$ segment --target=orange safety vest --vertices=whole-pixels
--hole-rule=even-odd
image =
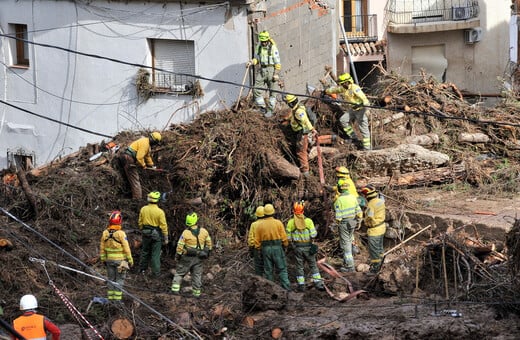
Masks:
[[[44,325],[44,315],[35,314],[29,315],[23,315],[17,318],[13,322],[13,328],[28,340],[46,340],[46,333]]]

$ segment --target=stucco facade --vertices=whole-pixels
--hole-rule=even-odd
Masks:
[[[421,23],[413,25],[408,25],[408,31],[397,28],[398,33],[392,32],[389,28],[387,36],[388,42],[387,64],[388,70],[396,72],[406,76],[418,76],[413,70],[414,53],[426,55],[433,68],[442,68],[442,62],[446,63],[444,80],[455,84],[461,89],[473,94],[494,95],[500,93],[501,81],[509,61],[509,23],[511,15],[510,1],[478,0],[479,12],[477,17],[471,20],[462,20],[449,23],[442,23],[443,28],[435,31],[435,23]],[[465,38],[465,30],[473,28],[481,28],[482,35],[480,41],[468,44]],[[438,57],[444,53],[445,62]],[[435,74],[435,70],[425,70]],[[471,21],[476,24],[467,26]],[[428,55],[429,51],[433,52]]]
[[[244,64],[249,59],[250,30],[247,20],[247,7],[243,4],[210,1],[199,4],[195,2],[143,1],[27,1],[5,0],[0,2],[0,55],[1,109],[0,116],[0,168],[6,168],[8,150],[15,153],[19,151],[35,155],[35,165],[40,165],[75,151],[81,146],[105,140],[123,130],[134,129],[165,129],[167,124],[189,121],[200,111],[229,107],[236,100],[241,82],[244,74]],[[153,66],[151,44],[152,39],[167,39],[191,41],[194,47],[194,73],[201,76],[200,84],[205,96],[196,97],[174,93],[158,94],[146,100],[138,96],[135,83],[140,65]],[[26,25],[28,43],[24,47],[28,57],[28,65],[16,65],[16,41],[7,36],[19,25]]]

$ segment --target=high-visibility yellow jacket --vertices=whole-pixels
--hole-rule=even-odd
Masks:
[[[261,220],[263,219],[261,218],[260,218],[255,221],[251,223],[248,235],[247,242],[248,246],[250,247],[254,247],[255,245],[255,234],[256,228]]]
[[[160,229],[165,239],[168,235],[168,228],[164,211],[160,208],[159,208],[157,204],[153,203],[149,203],[149,204],[141,208],[138,220],[138,227],[142,230],[144,226],[156,227]]]
[[[384,235],[386,231],[386,225],[385,221],[386,215],[385,201],[378,197],[376,197],[369,200],[366,207],[364,222],[367,227],[367,236],[377,236]]]
[[[131,143],[129,147],[135,154],[135,158],[137,162],[142,168],[154,166],[153,160],[151,156],[151,152],[150,141],[148,137],[143,137]]]
[[[303,216],[305,227],[304,229],[297,229],[295,221],[295,216],[288,221],[286,229],[287,236],[289,241],[296,244],[301,243],[307,243],[317,236],[317,232],[315,228],[314,222],[309,218]]]
[[[262,219],[255,229],[255,249],[261,249],[262,242],[267,241],[280,241],[284,247],[288,247],[288,240],[286,232],[283,223],[279,220],[271,216],[269,216]]]
[[[335,218],[338,222],[344,219],[362,219],[363,214],[356,197],[348,192],[343,192],[334,202]]]
[[[351,84],[347,89],[342,86],[337,86],[329,88],[326,91],[327,94],[340,94],[345,102],[356,105],[356,104],[369,105],[370,103],[368,99],[360,87],[356,84]]]
[[[133,265],[133,260],[131,252],[127,238],[126,233],[122,230],[120,225],[109,225],[103,232],[101,237],[100,246],[100,259],[102,262],[107,261],[119,261],[126,260],[131,265]]]
[[[292,110],[290,118],[290,123],[291,129],[295,132],[301,131],[305,134],[311,132],[314,128],[308,117],[306,109],[304,105],[296,105]]]
[[[176,250],[177,254],[182,255],[187,254],[189,248],[203,250],[201,249],[207,248],[208,250],[212,250],[212,241],[208,231],[205,228],[195,225],[184,230],[179,239]],[[198,236],[197,233],[197,228],[198,229]]]
[[[277,71],[281,70],[281,64],[279,52],[277,47],[273,40],[270,40],[269,44],[265,46],[258,44],[256,50],[256,54],[252,61],[254,65],[260,64],[260,66],[264,67],[269,66],[273,66]]]

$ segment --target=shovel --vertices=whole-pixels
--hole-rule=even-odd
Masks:
[[[247,64],[246,69],[242,82],[238,97],[235,106],[234,110],[236,111],[238,108],[242,94],[245,82],[247,78],[247,76],[249,72],[250,65],[248,65]]]

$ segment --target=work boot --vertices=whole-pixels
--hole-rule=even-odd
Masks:
[[[351,272],[355,272],[355,269],[353,268],[343,267],[343,265],[340,269],[341,272],[345,272],[346,273]]]
[[[300,292],[304,292],[305,290],[305,285],[301,284],[298,284],[297,291]]]
[[[360,254],[360,251],[358,246],[356,245],[352,245],[352,254],[356,254],[354,255]]]
[[[266,118],[270,118],[273,117],[272,111],[269,109],[267,109],[264,114],[265,119]]]
[[[324,285],[322,284],[324,283],[318,283],[320,284],[315,284],[315,288],[320,291],[324,291],[325,289]]]

